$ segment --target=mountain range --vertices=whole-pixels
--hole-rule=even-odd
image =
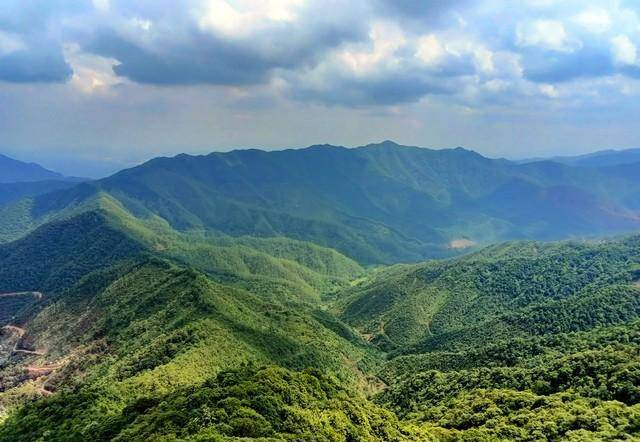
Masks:
[[[586,167],[545,160],[523,163],[487,158],[466,149],[429,150],[386,142],[354,149],[323,145],[297,150],[269,152],[250,150],[156,159],[101,180],[76,183],[22,196],[0,206],[0,441],[147,441],[151,440],[182,441],[523,441],[634,440],[640,437],[640,242],[638,234],[639,184],[634,161]]]
[[[84,179],[72,177],[66,177],[61,174],[47,169],[35,163],[28,163],[16,160],[0,154],[0,206],[4,205],[22,198],[35,196],[57,190],[71,187]]]
[[[542,158],[531,160],[524,160],[521,162],[530,162],[546,160],[574,166],[587,167],[599,167],[616,166],[626,164],[640,163],[640,148],[634,148],[619,150],[611,149],[598,151],[586,154],[571,156],[559,156],[548,158]]]
[[[35,163],[28,163],[16,160],[0,154],[0,183],[25,182],[29,182],[51,180],[62,180],[66,177],[58,173],[47,169]]]
[[[333,248],[364,264],[407,262],[428,258],[452,256],[474,245],[484,245],[507,239],[537,239],[548,240],[632,231],[640,226],[640,182],[633,172],[634,163],[598,168],[574,167],[550,161],[540,161],[523,164],[491,159],[462,148],[438,150],[401,146],[388,142],[352,149],[325,145],[296,150],[273,151],[245,150],[199,156],[180,155],[173,158],[158,158],[104,179],[86,183],[45,196],[21,200],[1,210],[13,213],[0,222],[0,236],[6,240],[16,238],[48,220],[63,217],[79,206],[94,203],[100,195],[109,195],[135,216],[146,221],[159,216],[173,228],[183,232],[204,230],[234,236],[278,237],[284,236]]]

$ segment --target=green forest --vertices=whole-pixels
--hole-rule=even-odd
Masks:
[[[640,235],[544,242],[522,239],[458,251],[432,248],[448,235],[445,229],[416,239],[410,233],[422,225],[404,218],[392,226],[377,210],[384,206],[402,213],[405,202],[370,189],[368,204],[357,206],[358,195],[343,195],[341,186],[331,189],[314,181],[339,178],[296,175],[298,181],[327,190],[306,208],[292,203],[285,212],[272,210],[282,201],[295,197],[295,191],[282,192],[278,161],[259,166],[249,159],[262,153],[248,152],[205,159],[218,173],[214,179],[189,158],[161,159],[103,180],[11,202],[1,207],[0,247],[0,441],[357,441],[640,441]],[[394,177],[406,185],[423,185],[428,177],[415,173],[407,156],[434,153],[397,152],[385,145],[362,155],[374,158],[363,173]],[[234,166],[244,178],[259,173],[274,179],[262,196],[235,186]],[[329,161],[346,152],[319,147],[306,154],[318,161]],[[188,182],[166,186],[175,170],[190,170]],[[489,163],[493,175],[515,173],[507,167]],[[351,209],[348,217],[326,210],[341,204]],[[432,187],[432,197],[441,202],[452,196]],[[468,151],[447,153],[471,161]],[[287,161],[308,162],[287,152]],[[445,157],[436,169],[453,167]],[[460,182],[470,195],[474,185]]]

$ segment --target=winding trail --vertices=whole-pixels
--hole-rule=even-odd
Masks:
[[[54,391],[48,390],[46,383],[47,376],[51,374],[63,366],[63,363],[49,363],[51,364],[37,365],[27,365],[23,367],[26,371],[29,378],[32,379],[38,383],[38,392],[45,397],[54,394]],[[36,350],[35,351],[19,348],[21,341],[26,332],[24,328],[14,325],[6,325],[2,327],[2,331],[7,331],[17,336],[17,338],[12,350],[12,354],[19,354],[41,356],[47,355],[45,350]],[[2,296],[14,296],[17,294],[3,294]],[[38,296],[36,291],[33,296]],[[39,294],[40,298],[43,294]]]

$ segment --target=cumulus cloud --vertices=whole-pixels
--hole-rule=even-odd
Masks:
[[[182,0],[178,2],[164,0],[131,2],[124,0],[53,0],[45,4],[11,0],[0,14],[0,80],[16,82],[64,82],[79,78],[74,69],[95,73],[93,83],[109,74],[69,62],[62,48],[71,44],[89,54],[109,60],[108,67],[118,77],[135,83],[170,86],[207,84],[234,87],[286,83],[280,90],[290,97],[350,105],[385,105],[417,101],[428,95],[454,94],[488,83],[511,81],[514,87],[522,87],[524,81],[549,84],[613,75],[636,77],[636,42],[640,36],[640,20],[632,4],[607,0],[582,2],[528,1],[516,10],[497,0],[443,2],[416,0],[329,0]],[[348,86],[346,93],[337,93]]]
[[[563,23],[556,20],[535,20],[531,22],[519,24],[516,30],[516,43],[520,46],[533,46],[557,52],[572,53],[581,46],[580,41],[572,38],[568,34]]]
[[[322,13],[322,4],[300,0],[271,0],[262,2],[210,0],[186,3],[184,7],[171,15],[149,14],[153,9],[132,17],[122,5],[119,14],[115,5],[111,4],[111,21],[103,25],[84,47],[87,51],[117,60],[114,70],[118,75],[140,83],[171,85],[192,84],[236,85],[266,83],[276,69],[294,69],[318,62],[327,51],[347,41],[356,41],[366,37],[366,24],[357,19],[358,7],[351,7],[345,14],[338,13],[330,17]]]
[[[346,122],[357,118],[365,133],[371,126],[369,118],[394,118],[395,127],[410,131],[421,127],[421,117],[431,121],[435,111],[445,126],[453,119],[517,114],[530,119],[538,112],[546,118],[562,115],[595,115],[595,108],[624,119],[623,110],[635,109],[640,89],[640,3],[634,0],[524,0],[516,6],[503,0],[158,0],[2,0],[0,14],[0,124],[6,142],[29,138],[42,145],[59,133],[57,146],[99,133],[102,138],[129,133],[112,129],[117,124],[128,126],[138,144],[189,141],[204,146],[212,133],[232,141],[247,133],[246,126],[261,121],[260,136],[275,140],[271,121],[279,120],[282,133],[293,120],[300,139],[319,130],[301,119],[313,109],[315,118],[322,116],[352,135],[353,130]],[[63,133],[65,127],[74,128],[74,136]],[[183,129],[167,132],[173,122]],[[31,126],[47,128],[35,132]],[[328,141],[317,135],[316,142]]]
[[[0,9],[0,81],[22,83],[38,83],[65,82],[71,78],[72,70],[64,57],[61,44],[61,35],[64,31],[64,26],[62,22],[65,18],[88,10],[90,6],[88,2],[84,0],[73,1],[69,0],[53,0],[46,2],[11,0],[5,0]]]
[[[601,33],[606,32],[611,28],[612,22],[610,15],[604,8],[590,8],[582,11],[574,16],[574,21],[590,32]]]

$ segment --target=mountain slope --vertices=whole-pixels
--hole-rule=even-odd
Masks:
[[[34,181],[53,180],[61,180],[64,178],[61,174],[48,170],[37,164],[33,163],[27,163],[10,158],[4,155],[0,154],[0,183],[30,182]]]
[[[367,401],[354,387],[370,385],[367,375],[379,361],[379,353],[341,322],[317,305],[320,288],[328,289],[361,272],[359,265],[334,251],[288,239],[228,238],[189,238],[169,229],[165,224],[141,223],[112,201],[103,201],[102,208],[47,223],[18,241],[0,246],[1,291],[37,290],[40,295],[17,307],[0,334],[0,406],[4,413],[40,397],[41,401],[9,417],[0,430],[0,440],[69,440],[101,435],[97,440],[111,440],[117,420],[124,440],[131,440],[130,409],[144,403],[170,401],[210,386],[224,386],[224,371],[242,370],[234,378],[240,386],[265,375],[278,382],[315,382],[301,401],[282,404],[282,412],[297,413],[302,420],[311,401],[317,401],[318,414],[326,413],[313,432],[327,435],[349,430],[369,440],[389,440],[387,436],[399,434],[398,423],[386,423],[393,416]],[[303,435],[310,431],[306,425],[285,421],[265,434]],[[256,435],[242,419],[234,431],[223,425],[215,434],[233,436]],[[57,401],[67,404],[62,415],[50,414]],[[40,425],[25,424],[43,409],[48,418],[37,417]],[[371,427],[363,427],[352,412],[371,420]],[[99,410],[111,409],[99,423],[94,419]],[[55,419],[65,422],[52,431]],[[242,372],[243,363],[256,366]],[[238,418],[255,418],[261,407],[255,413]],[[221,258],[235,259],[231,266]],[[281,393],[271,390],[267,396],[276,396]],[[236,389],[224,394],[234,398]],[[193,268],[202,267],[207,274]]]
[[[28,197],[33,197],[59,190],[69,188],[76,185],[76,181],[64,180],[65,181],[47,180],[45,181],[22,182],[14,183],[0,183],[0,206],[6,205],[17,200]]]
[[[417,345],[422,350],[450,349],[512,337],[568,331],[629,320],[640,313],[636,286],[630,283],[640,262],[639,236],[623,240],[591,244],[570,242],[545,245],[529,242],[493,246],[465,257],[441,262],[394,266],[377,272],[369,279],[337,295],[335,307],[343,319],[371,335],[371,339],[390,349],[407,349]]]
[[[49,440],[82,439],[95,432],[108,430],[114,420],[129,417],[128,407],[137,407],[139,402],[162,401],[164,396],[176,396],[184,390],[199,387],[222,371],[240,367],[244,363],[273,364],[293,370],[315,367],[319,373],[336,376],[347,386],[364,376],[357,367],[365,368],[375,360],[373,352],[354,335],[349,340],[323,325],[327,318],[309,308],[293,308],[263,300],[245,291],[218,284],[196,271],[180,268],[158,259],[143,259],[87,276],[22,326],[27,329],[21,345],[36,349],[45,356],[36,356],[30,364],[43,367],[56,366],[55,372],[45,378],[42,388],[50,392],[61,392],[49,401],[45,400],[35,408],[27,408],[13,420],[8,421],[0,431],[0,440],[32,440],[47,433]],[[24,425],[42,407],[52,407],[57,399],[65,402],[64,426],[51,427],[56,416],[49,413],[42,426]],[[99,423],[95,419],[96,413],[105,407],[110,410]]]
[[[140,220],[161,219],[177,231],[269,238],[286,237],[332,248],[363,264],[389,263],[455,255],[461,251],[460,247],[512,238],[551,239],[626,231],[640,227],[640,217],[632,201],[640,191],[640,183],[624,176],[614,178],[600,171],[545,162],[521,164],[489,159],[462,148],[438,150],[399,146],[390,142],[353,149],[329,146],[314,146],[306,149],[268,152],[256,150],[236,151],[199,156],[180,155],[174,158],[159,158],[96,182],[82,184],[68,190],[20,201],[0,210],[0,241],[14,239],[42,223],[88,207],[102,195],[107,195]]]
[[[3,291],[32,291],[9,305],[0,336],[0,383],[0,440],[335,440],[339,441],[590,440],[632,440],[640,435],[638,329],[640,310],[640,237],[606,241],[554,243],[518,242],[493,246],[460,258],[364,271],[356,262],[333,250],[285,237],[232,236],[205,229],[176,230],[170,222],[150,211],[143,215],[108,191],[93,194],[93,185],[80,185],[74,191],[86,191],[87,199],[66,191],[41,203],[64,210],[44,213],[49,221],[18,240],[0,246]],[[550,171],[536,168],[538,176]]]
[[[378,271],[355,286],[334,295],[334,308],[342,319],[359,329],[368,340],[389,351],[388,361],[378,374],[387,386],[374,398],[377,403],[394,411],[407,425],[421,429],[436,440],[497,440],[501,441],[554,440],[634,440],[640,436],[640,370],[640,236],[594,243],[569,242],[553,244],[517,243],[494,246],[462,258],[439,262],[395,266]]]

